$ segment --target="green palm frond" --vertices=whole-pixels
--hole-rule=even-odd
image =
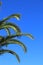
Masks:
[[[22,34],[18,34],[7,36],[1,41],[1,43],[3,46],[5,42],[11,40],[13,40],[11,39],[19,36],[26,36],[32,39],[33,41],[34,37],[30,34],[26,34],[20,33]],[[8,44],[7,42],[6,46]],[[24,45],[23,44],[23,46],[24,46]]]
[[[7,36],[10,36],[11,34],[9,28],[5,28],[6,32],[7,32]],[[7,48],[7,45],[6,46]]]
[[[8,35],[10,35],[10,31],[9,28],[5,27],[7,28],[4,28],[6,31]],[[2,28],[6,23],[7,25],[7,22],[3,22],[5,23],[1,24],[0,29],[2,29]]]
[[[20,18],[20,14],[13,14],[3,19],[0,23],[0,24],[4,24],[3,23],[11,18],[16,18],[18,21]]]
[[[2,46],[12,44],[17,44],[21,46],[23,48],[24,52],[27,52],[27,48],[26,47],[23,43],[18,40],[14,39],[10,39],[12,40],[8,40],[6,41],[5,39],[5,43],[1,43],[0,45]]]
[[[11,39],[15,37],[22,36],[26,36],[33,40],[34,38],[31,34],[19,33],[21,34],[17,34],[9,36],[8,36],[4,39],[7,40]]]
[[[5,27],[7,28],[4,28],[6,31],[9,37],[11,34],[9,30],[9,28]]]
[[[0,26],[0,29],[12,28],[14,30],[19,33],[21,33],[21,31],[17,25],[15,24],[9,23],[7,23],[2,26]]]
[[[20,62],[19,56],[13,51],[11,50],[2,49],[1,51],[0,49],[0,55],[6,53],[10,53],[14,55],[15,57],[16,55],[17,60]]]
[[[8,23],[5,22],[4,23],[0,25],[0,30],[3,29],[5,29],[8,35],[10,35],[10,33],[9,28],[5,27],[7,28],[3,28],[4,25]]]

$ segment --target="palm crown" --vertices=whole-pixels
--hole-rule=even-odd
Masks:
[[[27,50],[26,46],[20,41],[14,38],[21,36],[26,36],[32,39],[34,39],[34,38],[31,34],[27,34],[26,32],[26,34],[21,32],[20,28],[15,24],[14,24],[7,22],[6,21],[11,18],[16,18],[18,21],[20,18],[20,14],[13,14],[9,16],[0,21],[0,30],[3,29],[5,29],[7,33],[7,36],[6,37],[0,36],[0,47],[6,46],[6,47],[10,44],[17,44],[21,46],[23,49],[25,53]],[[0,54],[9,53],[10,53],[16,56],[17,59],[20,63],[20,59],[18,55],[18,53],[17,55],[14,51],[7,49],[0,49]],[[12,34],[11,36],[10,29],[8,28],[12,28],[16,33],[17,34]]]

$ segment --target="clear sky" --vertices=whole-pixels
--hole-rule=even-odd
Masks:
[[[21,18],[20,21],[18,21],[15,19],[11,19],[9,20],[13,23],[16,23],[20,28],[22,32],[30,33],[34,35],[33,36],[36,38],[33,40],[32,40],[26,37],[23,37],[19,38],[23,43],[24,41],[24,43],[27,47],[27,51],[28,49],[27,53],[24,53],[22,49],[22,48],[17,45],[9,45],[8,48],[9,50],[9,48],[15,51],[16,51],[16,52],[20,57],[21,62],[19,64],[18,62],[15,56],[14,56],[10,54],[5,54],[0,56],[0,65],[43,65],[43,0],[2,0],[2,2],[3,2],[1,7],[0,8],[0,20],[4,18],[4,17],[8,17],[7,16],[12,14],[15,13],[20,13],[21,14]],[[0,35],[5,35],[5,32],[4,31],[0,31]]]

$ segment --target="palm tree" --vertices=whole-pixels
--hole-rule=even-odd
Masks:
[[[10,53],[16,56],[17,59],[20,63],[20,59],[18,55],[18,53],[17,55],[14,51],[7,49],[2,49],[3,45],[4,46],[8,47],[9,44],[17,44],[21,46],[23,48],[24,52],[27,52],[27,49],[25,45],[20,41],[16,39],[17,37],[22,36],[26,36],[32,39],[34,39],[34,38],[31,34],[23,33],[21,31],[19,27],[15,24],[13,24],[6,21],[9,20],[11,18],[16,18],[18,21],[20,18],[20,14],[13,14],[9,16],[0,21],[0,30],[5,29],[8,35],[6,37],[0,36],[0,47],[1,47],[0,51],[0,55],[6,53]],[[16,33],[17,34],[12,34],[11,36],[10,29],[8,28],[12,28]]]

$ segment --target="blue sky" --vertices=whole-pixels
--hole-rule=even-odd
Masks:
[[[2,2],[3,2],[1,7],[0,8],[0,20],[4,18],[4,17],[8,17],[7,16],[12,14],[15,13],[20,13],[21,14],[21,18],[20,21],[18,21],[15,19],[11,19],[9,20],[13,22],[11,23],[15,23],[20,27],[21,31],[25,33],[26,31],[26,33],[30,33],[34,35],[33,36],[36,38],[33,40],[32,40],[26,37],[22,37],[19,39],[23,42],[25,42],[23,43],[27,46],[27,50],[28,50],[26,54],[23,52],[22,48],[17,45],[9,45],[8,48],[9,50],[9,48],[17,52],[20,57],[21,62],[20,63],[20,64],[18,62],[16,58],[14,58],[16,57],[10,54],[5,54],[0,56],[0,65],[9,65],[7,64],[11,65],[43,65],[43,0],[2,0]],[[0,35],[5,35],[5,31],[0,31]]]

